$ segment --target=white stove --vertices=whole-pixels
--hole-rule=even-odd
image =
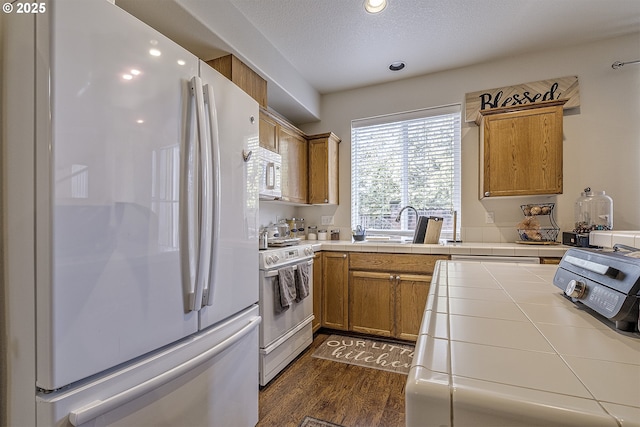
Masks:
[[[278,248],[271,248],[259,251],[259,270],[266,270],[275,269],[288,264],[295,263],[301,260],[312,258],[314,254],[314,252],[311,245],[299,245],[295,246],[291,246]]]
[[[260,325],[259,344],[260,349],[259,360],[259,384],[264,386],[286,367],[290,362],[310,345],[313,339],[312,323],[313,317],[313,262],[314,252],[311,245],[299,245],[297,246],[267,249],[259,251],[259,308],[262,321]],[[308,283],[309,295],[300,300],[293,302],[284,310],[278,305],[280,301],[280,272],[285,269],[293,269],[297,288],[301,276],[306,277]],[[302,275],[298,276],[298,271],[305,271]]]

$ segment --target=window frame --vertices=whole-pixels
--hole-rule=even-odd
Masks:
[[[358,224],[360,216],[355,212],[359,209],[356,189],[358,182],[356,175],[359,171],[358,148],[359,140],[358,133],[364,129],[373,130],[377,127],[382,128],[386,126],[401,123],[405,125],[421,120],[427,125],[430,118],[452,116],[453,122],[451,129],[453,141],[452,154],[453,170],[450,206],[439,206],[437,210],[422,210],[422,206],[413,206],[419,211],[420,215],[445,217],[440,239],[453,239],[453,211],[461,212],[461,145],[462,111],[461,104],[452,104],[444,106],[427,108],[360,119],[351,120],[351,225],[354,229]],[[409,236],[413,235],[416,218],[410,222],[406,210],[401,217],[401,229],[368,228],[368,233],[384,235],[388,234]],[[403,153],[402,173],[404,177],[401,181],[404,187],[408,171],[408,155]],[[401,200],[398,208],[401,208],[412,202]],[[456,222],[457,233],[456,237],[460,235],[460,222]],[[389,217],[394,213],[390,206]],[[405,138],[404,143],[405,147],[409,139]],[[401,193],[399,198],[405,197]],[[406,193],[406,189],[401,190]]]

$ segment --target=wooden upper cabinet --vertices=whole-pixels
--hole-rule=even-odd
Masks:
[[[259,145],[264,148],[277,153],[279,150],[278,141],[279,125],[272,117],[268,115],[261,109],[259,116]]]
[[[486,197],[555,194],[561,194],[563,190],[563,105],[567,100],[560,100],[522,106],[481,111],[480,126],[480,198]]]
[[[282,200],[297,203],[308,204],[308,150],[307,141],[303,134],[299,133],[295,130],[280,125],[278,141],[279,151],[282,157]]]
[[[338,153],[340,140],[334,133],[328,133],[324,134],[314,135],[308,137],[309,151],[309,204],[328,204],[337,205],[339,202],[339,188],[338,177],[339,157]]]
[[[249,67],[233,55],[230,54],[225,56],[208,61],[207,64],[215,69],[234,83],[258,102],[259,105],[265,108],[267,107],[267,82]]]

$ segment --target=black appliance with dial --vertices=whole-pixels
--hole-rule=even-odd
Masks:
[[[635,331],[640,329],[639,307],[640,293],[640,252],[633,251],[623,252],[617,250],[613,252],[606,252],[587,249],[575,248],[567,251],[563,257],[552,283],[564,291],[565,295],[577,303],[581,303],[615,323],[616,328],[625,331]]]

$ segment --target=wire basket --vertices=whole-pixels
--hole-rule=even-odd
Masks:
[[[519,235],[521,240],[525,241],[538,242],[555,242],[558,236],[559,230],[555,228],[539,228],[535,229],[517,229]]]
[[[556,203],[541,203],[539,204],[528,204],[520,206],[524,215],[527,216],[548,215],[552,215]]]

